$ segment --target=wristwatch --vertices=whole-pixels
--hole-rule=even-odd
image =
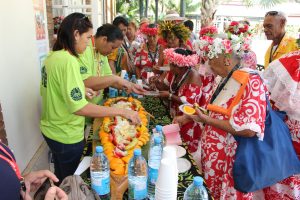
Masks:
[[[172,100],[172,98],[173,94],[171,93],[170,92],[168,99],[168,100]]]

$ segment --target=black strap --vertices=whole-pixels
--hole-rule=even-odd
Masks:
[[[170,85],[170,91],[172,94],[176,93],[176,92],[181,86],[185,81],[187,78],[191,70],[191,67],[189,67],[187,71],[184,75],[184,76],[178,84],[177,84],[175,89],[173,91],[173,81]],[[174,79],[175,81],[175,76]]]
[[[212,104],[214,100],[215,100],[226,84],[231,77],[234,71],[237,71],[235,70],[239,69],[240,66],[237,64],[230,72],[225,79],[217,88],[213,94],[211,100],[210,99],[210,104]]]

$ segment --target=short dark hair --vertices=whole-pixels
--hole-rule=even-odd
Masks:
[[[123,40],[124,38],[124,37],[121,30],[116,26],[111,24],[105,24],[103,25],[97,29],[97,31],[95,35],[96,38],[103,36],[106,36],[108,42],[114,42],[116,40]]]
[[[93,27],[91,22],[87,16],[81,13],[73,13],[65,17],[60,26],[57,33],[57,39],[53,47],[53,51],[58,51],[63,49],[68,50],[75,56],[78,57],[78,53],[75,50],[75,44],[74,31],[77,29],[80,35],[86,32],[88,32],[89,29]]]
[[[268,11],[265,15],[265,17],[270,16],[276,16],[280,17],[281,21],[285,24],[287,20],[285,13],[284,13],[280,11]]]
[[[118,26],[121,24],[122,24],[127,27],[129,26],[128,20],[125,18],[121,16],[116,17],[113,21],[113,25]]]
[[[188,56],[193,54],[193,52],[187,49],[178,48],[174,50],[174,52],[185,56]]]
[[[184,25],[190,29],[192,31],[193,31],[194,25],[194,23],[190,20],[188,20],[184,22]]]

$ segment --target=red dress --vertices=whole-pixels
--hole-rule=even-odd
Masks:
[[[234,182],[232,173],[237,144],[232,134],[225,131],[209,125],[206,125],[201,137],[201,145],[202,149],[201,156],[201,161],[202,169],[206,183],[211,193],[215,200],[221,199],[223,200],[250,199],[254,198],[252,193],[244,194],[234,189]],[[224,120],[229,120],[230,125],[237,131],[241,131],[247,129],[249,129],[257,133],[257,137],[261,138],[263,136],[265,125],[264,125],[266,113],[266,101],[265,97],[266,89],[259,76],[251,74],[240,102],[233,110],[230,118],[227,116],[214,112],[210,112],[210,117],[215,119]],[[220,102],[220,106],[228,107],[234,99],[235,95],[228,95],[231,90],[231,86],[225,85],[220,94],[222,97]]]
[[[182,139],[186,142],[188,146],[188,150],[192,153],[196,151],[198,147],[198,143],[200,139],[202,130],[202,126],[199,124],[194,122],[190,122],[188,123],[187,123],[182,126],[180,131]],[[192,104],[197,103],[201,106],[200,104],[200,100],[202,96],[202,86],[200,86],[196,84],[190,83],[192,84],[183,84],[174,95],[180,97],[181,101],[184,103],[188,103]],[[170,107],[170,113],[172,117],[179,116],[183,114],[179,109],[180,104],[176,102],[172,101],[171,100]],[[171,85],[174,80],[174,76],[172,76]]]
[[[144,46],[147,44],[143,44],[136,52],[135,56],[134,61],[135,66],[141,69],[141,76],[142,80],[146,80],[147,78],[147,72],[152,72],[153,66],[157,64],[159,56],[159,50],[160,46],[158,45],[155,52],[151,52],[145,51]]]
[[[297,174],[285,179],[270,187],[263,189],[263,196],[262,194],[258,195],[259,199],[274,200],[300,200],[300,174]],[[290,131],[292,137],[293,145],[297,154],[299,159],[300,151],[300,122],[296,120],[287,117],[285,121]]]

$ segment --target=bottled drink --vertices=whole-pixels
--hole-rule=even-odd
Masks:
[[[187,188],[184,194],[184,200],[208,200],[208,194],[206,189],[203,185],[203,179],[201,177],[197,176],[195,177],[194,178],[193,183]]]
[[[91,183],[92,187],[96,192],[102,200],[109,200],[110,198],[110,171],[109,162],[107,158],[103,152],[103,147],[101,146],[96,146],[96,151],[91,160],[90,171],[91,179]]]
[[[129,183],[128,190],[128,196],[129,200],[142,200],[147,199],[147,163],[143,156],[141,154],[141,150],[139,149],[135,149],[134,151],[134,155],[130,160],[128,164],[128,185]]]
[[[158,177],[158,171],[159,169],[162,156],[162,150],[161,137],[157,136],[155,137],[154,138],[154,143],[155,144],[151,145],[148,157],[148,196],[150,200],[154,200],[155,196],[155,184]]]
[[[137,83],[136,75],[132,75],[132,78],[131,76],[130,82],[131,82],[135,84]],[[139,97],[138,96],[138,95],[134,93],[130,94],[135,98]]]
[[[125,89],[122,89],[121,94],[121,96],[126,97],[129,95],[127,94]],[[128,73],[126,73],[124,77],[125,80],[129,81]]]
[[[151,139],[150,144],[152,145],[154,142],[154,138],[157,136],[161,138],[161,142],[163,147],[164,145],[164,137],[162,129],[162,126],[160,125],[156,125],[155,132],[153,132],[152,136],[151,134]]]

